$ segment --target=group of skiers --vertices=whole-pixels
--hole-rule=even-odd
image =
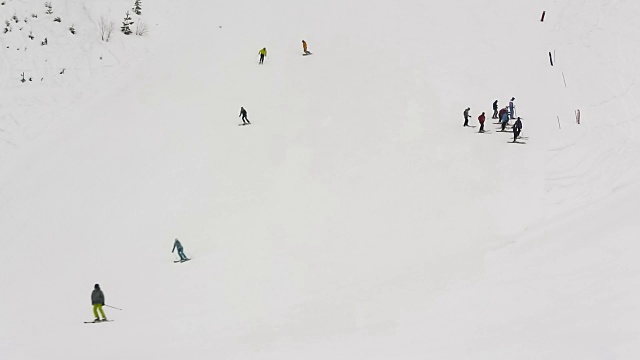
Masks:
[[[498,119],[501,126],[501,132],[504,132],[508,124],[509,120],[516,120],[512,128],[514,137],[512,142],[516,142],[522,129],[522,122],[520,117],[515,117],[515,97],[512,97],[509,103],[509,105],[499,110],[498,100],[496,100],[492,103],[493,111],[492,119]],[[483,112],[477,117],[480,124],[479,132],[484,134],[485,113]],[[468,106],[463,113],[464,121],[463,126],[466,127],[470,126],[468,123],[470,117],[469,113],[471,109]]]
[[[93,313],[95,317],[94,322],[108,321],[106,316],[104,312],[103,306],[105,306],[105,297],[103,292],[101,289],[99,284],[95,284],[94,289],[91,294],[91,300],[93,308]],[[184,249],[180,241],[176,238],[173,245],[172,254],[176,249],[180,258],[179,262],[183,262],[189,260],[184,253]]]

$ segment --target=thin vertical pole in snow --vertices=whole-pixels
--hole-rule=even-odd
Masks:
[[[565,87],[567,87],[566,81],[563,71],[562,74],[563,80]]]
[[[552,56],[551,52],[547,53],[549,54],[549,58],[551,66],[552,66],[554,65]]]
[[[559,116],[557,116],[557,118],[559,129],[561,129],[559,118]]]
[[[580,124],[580,111],[578,108],[576,111],[576,123],[579,124]]]
[[[545,15],[546,11],[543,11],[541,18],[541,20],[539,21],[543,22],[544,20]]]

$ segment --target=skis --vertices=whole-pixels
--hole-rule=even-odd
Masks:
[[[308,52],[306,53],[301,54],[304,56],[312,55],[314,53]]]
[[[115,320],[101,320],[95,321],[96,320],[92,321],[86,321],[83,323],[88,324],[94,323],[111,322]]]
[[[238,124],[238,126],[252,125],[250,124],[252,123],[241,123],[243,124]]]
[[[191,260],[189,257],[188,259],[182,260],[175,260],[174,263],[180,263],[185,262]]]

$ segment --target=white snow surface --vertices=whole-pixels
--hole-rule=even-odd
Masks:
[[[42,0],[2,0],[0,19],[10,21],[12,31],[0,34],[0,246],[0,359],[493,359],[640,359],[640,274],[637,209],[640,196],[639,85],[640,28],[636,25],[640,3],[629,0],[360,1],[350,0],[142,1],[142,15],[132,17],[149,28],[145,36],[123,35],[118,29],[133,0],[52,0],[53,14],[47,15]],[[511,144],[512,132],[501,133],[491,117],[493,100],[505,107],[512,95],[523,121],[522,144]],[[93,319],[89,293],[100,283],[107,301],[108,324],[82,324]],[[464,108],[470,107],[474,126],[481,111],[487,114],[486,135],[462,126]],[[170,250],[177,236],[192,260],[180,265]],[[99,18],[116,23],[110,42],[100,40]],[[246,107],[252,126],[237,127],[240,106]],[[302,57],[301,39],[306,40],[313,55]],[[258,49],[269,50],[264,65],[258,65]]]

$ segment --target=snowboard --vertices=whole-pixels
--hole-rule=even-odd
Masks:
[[[180,263],[185,262],[191,260],[189,257],[188,259],[184,260],[174,260],[174,263]]]
[[[87,324],[96,323],[111,322],[115,320],[101,320],[99,321],[86,321],[83,323]]]

